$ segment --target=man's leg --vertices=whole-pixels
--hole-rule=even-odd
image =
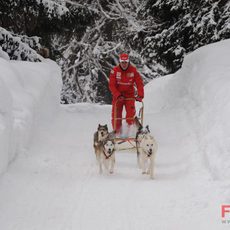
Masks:
[[[116,133],[119,133],[121,128],[122,122],[122,117],[123,103],[125,103],[121,101],[117,101],[117,104],[115,99],[113,99],[112,106],[112,126],[114,131],[116,131]]]
[[[135,107],[135,100],[127,100],[125,101],[126,117],[126,123],[127,121],[128,125],[132,125],[134,122],[134,117],[136,112]]]

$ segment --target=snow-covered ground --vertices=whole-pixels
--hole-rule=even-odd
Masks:
[[[93,134],[99,124],[110,124],[111,106],[84,104],[61,106],[59,110],[54,113],[52,121],[43,116],[39,118],[40,126],[33,130],[33,137],[28,148],[21,151],[15,161],[10,164],[7,171],[0,179],[0,225],[3,230],[67,230],[76,229],[89,230],[93,229],[126,230],[144,230],[207,229],[216,230],[229,229],[229,223],[222,223],[221,212],[221,205],[230,203],[230,153],[229,125],[230,105],[229,101],[230,91],[229,77],[230,67],[230,40],[220,42],[204,47],[187,56],[181,70],[175,74],[154,80],[145,87],[145,109],[144,122],[149,125],[152,133],[158,142],[159,148],[156,159],[156,180],[150,180],[146,175],[142,175],[136,164],[136,156],[134,152],[120,151],[116,153],[116,166],[114,175],[99,175],[92,146]],[[4,89],[4,81],[0,81],[0,108],[6,108],[4,114],[12,110],[11,103],[1,99],[13,93]],[[40,105],[41,113],[53,111]],[[12,125],[4,120],[0,120],[0,124]],[[227,212],[225,220],[230,220],[230,216]],[[4,143],[2,137],[0,135],[0,143]],[[0,155],[4,153],[0,146]],[[48,94],[42,99],[50,98]]]

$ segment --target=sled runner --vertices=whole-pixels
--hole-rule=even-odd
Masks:
[[[128,131],[127,135],[124,135],[124,133],[116,134],[115,141],[116,144],[119,145],[119,150],[124,150],[136,148],[136,133],[139,127],[142,126],[143,126],[143,121],[144,105],[143,101],[141,102],[140,103],[140,108],[135,107],[139,110],[137,114],[133,117],[124,117],[118,118],[117,115],[117,100],[115,104],[114,119],[114,128],[116,131],[117,120],[121,120],[122,122],[128,120],[133,120],[134,122],[132,126],[131,126],[133,130],[131,131],[134,131],[130,134]],[[127,98],[123,100],[132,100],[136,101],[135,98]],[[122,143],[122,148],[121,146]]]

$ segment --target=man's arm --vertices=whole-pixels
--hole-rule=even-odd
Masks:
[[[117,89],[116,74],[116,72],[113,68],[110,73],[109,82],[109,88],[113,96],[113,97],[118,98],[121,94]]]
[[[143,98],[144,98],[144,86],[142,78],[139,73],[140,72],[136,71],[135,76],[135,82],[137,89],[138,97]]]

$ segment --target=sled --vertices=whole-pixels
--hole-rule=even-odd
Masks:
[[[136,133],[131,136],[126,136],[116,135],[114,139],[117,146],[119,150],[121,150],[136,149]],[[144,116],[143,118],[144,112],[144,104],[142,100],[141,105],[137,114],[133,117],[127,117],[129,118],[124,117],[118,118],[117,115],[117,108],[116,110],[117,105],[117,101],[116,100],[114,107],[115,105],[114,118],[114,128],[116,131],[116,121],[118,120],[122,120],[122,122],[128,120],[133,120],[135,125],[137,123],[141,124],[141,126],[143,126],[143,122]],[[132,100],[136,101],[136,99],[134,98],[127,98],[123,100]],[[135,107],[137,108],[136,105]]]

